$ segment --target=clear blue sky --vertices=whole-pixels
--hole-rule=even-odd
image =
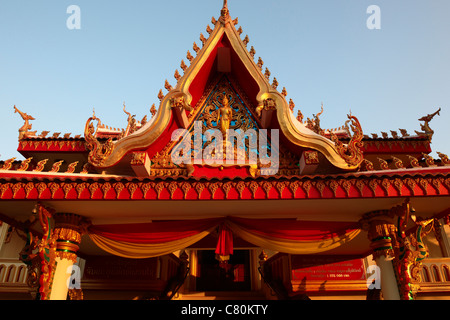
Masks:
[[[343,125],[349,110],[358,117],[366,134],[407,128],[409,134],[421,129],[418,118],[442,108],[441,116],[434,119],[430,125],[435,131],[432,150],[450,154],[450,85],[450,0],[314,0],[269,1],[229,0],[230,16],[239,18],[239,24],[250,39],[249,46],[256,48],[256,58],[260,56],[282,87],[286,87],[289,95],[307,118],[320,111],[320,104],[324,103],[325,111],[321,118],[322,128],[334,128]],[[13,105],[35,117],[32,130],[81,134],[93,108],[104,123],[114,127],[125,127],[126,117],[122,110],[122,102],[126,102],[127,108],[139,120],[147,114],[152,104],[158,104],[157,94],[166,80],[175,85],[174,72],[194,42],[200,43],[199,37],[214,16],[218,18],[223,0],[111,1],[96,0],[48,1],[0,0],[0,159],[22,158],[17,152],[18,128],[24,123],[19,115],[13,113]],[[66,27],[67,7],[73,4],[81,8],[81,30],[70,30]],[[381,30],[369,30],[365,24],[369,16],[366,12],[368,5],[378,5],[381,10]]]

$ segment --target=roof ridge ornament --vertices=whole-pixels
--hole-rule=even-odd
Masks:
[[[363,154],[362,150],[363,144],[362,140],[364,136],[362,128],[358,119],[354,116],[348,115],[350,122],[350,126],[353,132],[353,135],[347,145],[344,145],[332,131],[331,134],[331,139],[335,144],[338,152],[341,157],[346,161],[348,165],[353,166],[358,166],[362,163],[363,159]]]
[[[93,121],[97,121],[97,128],[101,125],[100,119],[95,116],[95,110],[93,116],[88,119],[86,123],[84,133],[86,144],[86,148],[90,151],[88,157],[89,163],[95,166],[101,165],[111,154],[115,146],[110,137],[105,143],[99,142],[95,136],[97,129],[94,129]]]
[[[19,129],[19,140],[21,140],[25,138],[37,136],[36,135],[37,130],[33,132],[29,131],[32,127],[32,124],[29,123],[30,120],[35,120],[35,118],[21,111],[14,105],[14,113],[19,113],[24,121],[25,121],[23,126]]]
[[[220,22],[224,25],[229,22],[231,22],[231,19],[229,15],[228,2],[229,1],[225,0],[223,2],[223,7],[221,10],[221,16],[219,19]]]
[[[434,133],[434,131],[430,128],[429,123],[430,122],[431,122],[436,115],[440,115],[441,108],[439,108],[435,113],[431,114],[430,114],[419,119],[417,120],[419,121],[423,121],[424,123],[425,124],[420,124],[422,132],[415,131],[416,134],[420,136],[421,135],[429,136],[427,137],[431,140],[432,137]]]

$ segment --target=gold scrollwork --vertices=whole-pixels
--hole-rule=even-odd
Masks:
[[[92,122],[97,121],[99,126],[102,122],[94,115],[88,119],[85,126],[85,130],[84,135],[85,133],[86,146],[88,150],[90,150],[88,158],[90,163],[95,166],[101,165],[111,154],[114,149],[114,144],[111,137],[104,143],[99,142],[95,137],[95,131],[94,126]]]
[[[349,165],[354,166],[358,166],[362,163],[363,159],[363,151],[362,153],[363,142],[362,141],[364,137],[362,128],[357,118],[351,115],[347,115],[351,122],[350,126],[354,134],[348,144],[346,145],[343,144],[334,133],[331,133],[331,140],[335,143],[337,150],[339,154]]]

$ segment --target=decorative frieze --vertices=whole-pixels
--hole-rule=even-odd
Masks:
[[[442,175],[439,176],[411,177],[398,177],[372,178],[368,177],[350,178],[323,178],[303,179],[299,178],[281,179],[254,179],[229,181],[215,180],[210,181],[190,179],[178,179],[163,181],[147,181],[139,179],[129,181],[91,181],[93,180],[66,182],[50,181],[6,182],[0,183],[0,199],[49,200],[53,199],[57,200],[66,199],[70,200],[83,199],[87,200],[118,199],[131,199],[135,200],[152,199],[189,199],[195,196],[201,200],[209,200],[235,198],[237,194],[240,199],[297,199],[308,198],[312,199],[339,198],[357,198],[413,196],[448,196],[450,192],[450,177]],[[202,192],[207,188],[210,192]],[[291,192],[283,192],[286,188]],[[219,188],[224,192],[218,193]],[[274,188],[279,192],[272,192]],[[191,192],[193,188],[196,192]]]

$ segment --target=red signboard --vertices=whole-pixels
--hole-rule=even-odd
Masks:
[[[355,259],[340,261],[336,261],[336,258],[323,256],[292,256],[292,280],[317,280],[321,281],[330,280],[366,280],[366,275],[365,268],[362,259]]]

